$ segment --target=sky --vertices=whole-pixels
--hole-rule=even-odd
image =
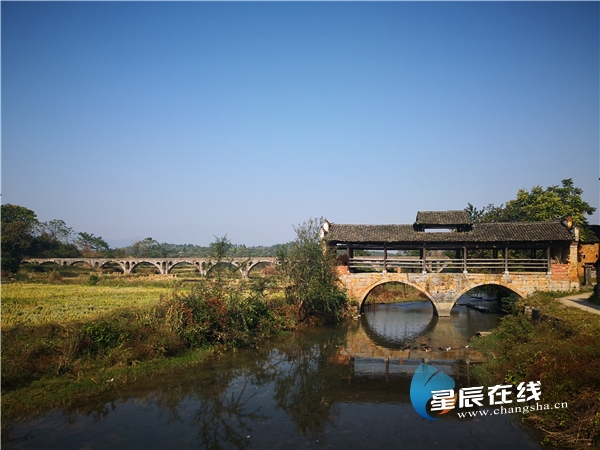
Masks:
[[[414,223],[417,211],[464,209],[469,202],[478,207],[514,200],[519,189],[562,184],[561,179],[572,178],[589,204],[599,207],[599,2],[349,2],[174,2],[1,2],[1,94],[2,202],[31,208],[41,221],[63,219],[69,227],[103,237],[111,246],[124,246],[147,237],[169,243],[206,245],[225,234],[235,244],[270,245],[294,240],[294,226],[321,215],[334,223],[375,224]],[[599,211],[588,222],[600,223]]]

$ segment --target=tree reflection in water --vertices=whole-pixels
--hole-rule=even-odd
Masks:
[[[273,371],[272,375],[275,388],[274,398],[278,408],[282,409],[290,419],[294,421],[298,434],[313,436],[323,432],[325,425],[333,424],[334,419],[340,414],[340,406],[328,400],[328,395],[335,386],[339,379],[339,368],[329,363],[341,343],[339,339],[333,339],[323,342],[316,343],[305,340],[306,335],[300,335],[293,346],[279,348],[279,358],[283,363],[278,365],[278,370]]]
[[[253,430],[245,421],[265,420],[267,416],[259,414],[260,406],[252,412],[245,412],[244,410],[249,400],[256,395],[256,392],[242,400],[247,386],[247,381],[237,395],[232,392],[229,396],[226,391],[212,398],[204,398],[196,412],[190,425],[199,428],[199,439],[203,448],[212,449],[221,449],[223,443],[228,443],[241,450],[245,448],[248,443],[249,434]]]
[[[143,421],[148,429],[136,428],[136,421],[131,421],[131,432],[138,435],[147,433],[150,443],[155,430],[165,425],[187,424],[197,431],[196,444],[201,448],[213,449],[230,448],[245,449],[251,447],[253,427],[264,425],[270,418],[263,410],[280,410],[292,421],[298,434],[311,437],[319,434],[340,415],[340,406],[331,400],[331,392],[335,391],[341,376],[347,373],[347,367],[329,363],[345,342],[345,328],[320,332],[298,333],[276,342],[265,342],[261,349],[246,349],[209,361],[188,372],[167,376],[158,376],[149,382],[126,387],[117,385],[112,393],[106,393],[92,401],[77,404],[62,410],[64,423],[68,426],[76,424],[81,417],[91,417],[95,423],[102,422],[113,414],[121,415],[119,420],[129,421],[125,415],[132,415],[125,405],[137,405],[141,415],[157,412],[156,422]],[[9,424],[3,432],[3,442],[14,442],[13,425]],[[96,432],[101,433],[102,426],[95,429],[85,426],[87,438],[93,441]],[[116,436],[117,442],[129,439],[126,433]],[[178,433],[173,439],[188,439]]]

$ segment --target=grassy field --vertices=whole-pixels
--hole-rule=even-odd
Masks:
[[[128,383],[139,377],[185,368],[203,359],[215,348],[245,346],[294,326],[296,310],[285,300],[283,293],[264,280],[207,279],[185,284],[171,276],[107,274],[71,268],[69,272],[47,271],[21,274],[20,281],[2,283],[2,365],[2,421],[34,415],[51,408],[66,406],[73,401],[82,401],[111,387],[99,381],[113,378],[115,383]]]
[[[159,286],[135,286],[117,285],[109,286],[97,285],[91,286],[76,284],[52,284],[16,282],[2,285],[2,317],[1,322],[2,328],[18,325],[38,325],[43,323],[56,322],[63,323],[96,318],[115,310],[129,308],[144,309],[155,305],[163,295],[167,295],[173,291],[173,287]]]

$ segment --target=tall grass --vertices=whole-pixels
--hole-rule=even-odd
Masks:
[[[542,402],[550,404],[568,402],[568,409],[537,411],[522,418],[532,423],[538,428],[546,432],[546,443],[567,447],[600,447],[600,317],[574,308],[563,307],[552,293],[542,293],[521,301],[513,314],[504,318],[498,328],[489,336],[476,342],[474,346],[486,354],[488,361],[475,369],[478,377],[484,384],[491,385],[508,383],[516,385],[521,382],[541,381],[542,393]],[[540,320],[533,321],[520,312],[525,304],[536,307],[542,314]]]

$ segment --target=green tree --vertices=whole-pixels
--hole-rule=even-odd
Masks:
[[[51,221],[39,223],[37,230],[37,234],[32,242],[31,247],[28,251],[29,256],[46,257],[77,257],[81,254],[75,245],[70,242],[73,232],[72,227],[67,227],[65,221],[56,219]]]
[[[298,308],[300,321],[315,320],[326,323],[337,323],[342,317],[348,302],[344,293],[340,290],[335,269],[335,254],[321,243],[320,232],[324,219],[318,219],[310,219],[294,229],[297,235],[295,241],[288,246],[279,248],[278,253],[280,267],[288,281],[286,292],[287,299]]]
[[[226,264],[231,264],[231,259],[230,257],[234,246],[228,238],[227,239],[227,234],[220,238],[214,236],[216,241],[209,243],[209,252],[211,263],[214,267],[213,271],[215,272],[218,281],[220,282],[224,276],[232,267]]]
[[[2,254],[1,261],[2,271],[17,273],[24,254],[31,246],[32,241],[34,237],[33,233],[38,225],[37,215],[31,210],[17,205],[8,204],[1,206],[1,246]]]
[[[90,233],[80,232],[77,239],[76,238],[75,244],[85,252],[100,252],[109,250],[109,246],[101,237],[97,237]]]
[[[59,219],[55,219],[50,221],[41,223],[40,226],[41,231],[49,235],[52,239],[65,244],[69,243],[73,234],[73,228],[67,227],[65,222]]]
[[[133,256],[138,257],[160,257],[165,256],[165,251],[164,247],[151,237],[148,237],[142,240],[139,240],[132,244],[131,249]]]
[[[497,207],[491,204],[479,210],[469,203],[465,210],[474,222],[517,222],[550,221],[571,215],[574,225],[580,227],[582,240],[589,236],[590,230],[586,217],[594,213],[596,209],[582,199],[583,190],[574,186],[573,179],[562,179],[561,186],[555,185],[544,189],[540,186],[534,186],[530,192],[522,189],[518,191],[516,199],[508,201],[505,206]]]

